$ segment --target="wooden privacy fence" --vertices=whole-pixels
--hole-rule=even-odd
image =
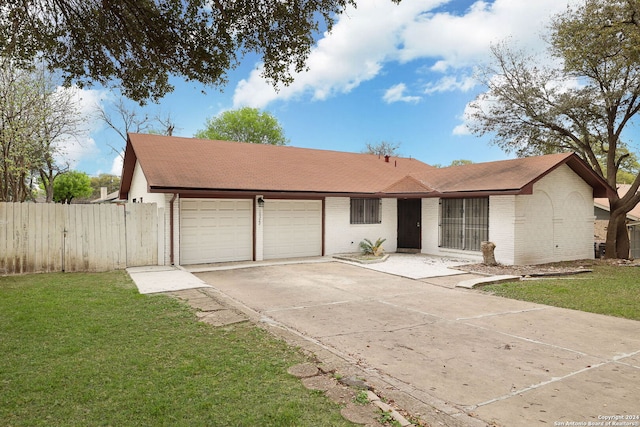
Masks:
[[[0,203],[0,274],[67,271],[72,272],[93,272],[127,268],[128,266],[158,265],[158,210],[156,204],[116,204],[68,205],[44,203]]]

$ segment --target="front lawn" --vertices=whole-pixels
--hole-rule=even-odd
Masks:
[[[532,302],[631,319],[640,320],[640,267],[611,265],[594,263],[592,268],[594,272],[570,276],[565,276],[551,279],[531,280],[487,286],[482,289],[500,296]]]
[[[218,329],[196,321],[194,313],[183,302],[164,296],[141,296],[125,272],[93,274],[43,274],[0,278],[0,425],[11,426],[270,426],[342,426],[351,425],[339,415],[339,407],[317,392],[306,390],[298,380],[286,373],[287,368],[305,360],[301,354],[248,322]]]

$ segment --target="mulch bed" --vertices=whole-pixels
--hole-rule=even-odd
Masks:
[[[570,261],[557,263],[534,265],[501,265],[491,266],[480,263],[457,266],[456,269],[480,274],[493,275],[514,275],[524,277],[558,276],[575,274],[591,272],[594,266],[603,265],[640,266],[640,262],[634,261],[611,259],[607,260],[596,259],[594,260],[588,260]]]

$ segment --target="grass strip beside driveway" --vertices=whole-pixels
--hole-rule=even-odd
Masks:
[[[514,283],[509,283],[486,286],[482,290],[504,297],[583,311],[608,315],[635,320],[640,320],[640,266],[593,265],[593,273],[583,274],[538,280],[527,280]]]
[[[305,389],[300,382],[286,372],[287,368],[305,360],[302,354],[247,322],[218,329],[196,321],[193,311],[183,302],[164,296],[140,295],[124,271],[92,274],[66,273],[0,277],[0,424],[14,426],[76,426],[80,425],[149,426],[340,426],[353,425],[340,416],[339,407],[320,394]]]

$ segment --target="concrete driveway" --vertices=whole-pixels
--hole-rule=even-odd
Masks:
[[[381,394],[403,395],[436,413],[447,414],[437,422],[444,425],[477,425],[490,424],[504,426],[577,425],[617,419],[640,426],[640,393],[640,322],[494,297],[477,292],[436,286],[436,279],[413,280],[338,262],[282,265],[196,273],[198,277],[233,300],[256,313],[265,321],[278,323],[356,364],[383,384]]]

